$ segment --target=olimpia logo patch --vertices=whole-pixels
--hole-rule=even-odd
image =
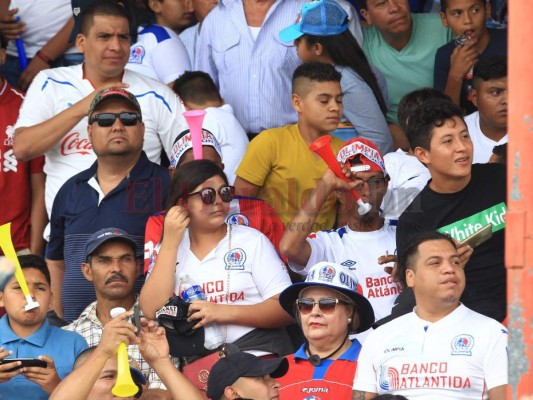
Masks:
[[[493,233],[505,228],[505,217],[507,210],[505,203],[503,202],[486,209],[471,216],[437,229],[438,232],[450,234],[455,240],[463,241],[488,224],[492,224],[492,231]]]

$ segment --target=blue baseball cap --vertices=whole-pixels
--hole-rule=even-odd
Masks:
[[[85,260],[100,246],[104,243],[110,240],[121,240],[127,243],[131,246],[135,252],[137,248],[137,245],[134,239],[126,232],[118,228],[111,227],[109,228],[105,228],[93,233],[86,243],[85,252]]]
[[[305,34],[316,36],[332,36],[340,34],[344,32],[348,29],[348,15],[340,5],[334,1],[330,0],[317,0],[303,5],[300,13],[295,23],[279,32],[280,39],[284,42],[291,42],[299,38]]]

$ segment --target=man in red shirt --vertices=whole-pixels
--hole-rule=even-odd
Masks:
[[[24,96],[21,92],[15,89],[0,74],[0,196],[3,205],[0,211],[0,225],[11,222],[11,235],[16,252],[39,254],[43,255],[44,250],[43,231],[47,221],[44,203],[44,190],[45,176],[43,172],[44,157],[39,157],[24,163],[16,159],[13,153],[13,140],[14,128]],[[2,40],[0,51],[0,66],[4,63],[6,55],[5,50],[5,44]],[[0,249],[0,255],[4,254]]]

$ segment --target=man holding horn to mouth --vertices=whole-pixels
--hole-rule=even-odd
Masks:
[[[10,399],[21,398],[46,399],[64,377],[71,372],[75,358],[88,347],[85,341],[79,334],[64,331],[47,323],[46,315],[52,301],[52,296],[49,271],[43,258],[33,255],[19,256],[23,276],[32,300],[32,304],[38,307],[27,307],[28,302],[21,288],[24,284],[14,277],[10,279],[0,293],[0,307],[5,307],[6,313],[0,320],[0,389],[1,397]],[[16,360],[21,358],[30,359],[23,362]]]
[[[169,347],[163,327],[157,327],[155,322],[140,318],[141,325],[140,329],[128,321],[133,316],[133,311],[127,311],[110,320],[105,326],[100,344],[83,353],[76,361],[74,370],[57,388],[51,395],[50,400],[105,400],[118,398],[113,394],[113,388],[121,381],[126,380],[124,374],[131,372],[134,383],[141,386],[146,383],[139,375],[139,371],[130,365],[130,370],[121,371],[117,366],[117,349],[121,343],[138,344],[142,354],[162,379],[169,391],[171,398],[175,400],[205,400],[203,394],[174,367],[169,356]],[[136,397],[141,394],[139,390]],[[133,399],[130,395],[127,399]]]
[[[113,318],[110,314],[113,309],[120,307],[126,310],[138,310],[138,301],[134,291],[135,280],[141,275],[140,260],[136,256],[137,244],[127,232],[116,228],[105,228],[94,233],[87,242],[85,248],[85,262],[80,266],[84,276],[94,287],[97,300],[88,305],[78,318],[63,329],[80,333],[91,347],[97,346],[104,338],[104,328]],[[138,345],[128,346],[128,354],[130,359],[137,363],[141,372],[149,381],[148,387],[145,391],[146,395],[150,392],[156,393],[163,398],[170,398],[158,376],[142,356]]]

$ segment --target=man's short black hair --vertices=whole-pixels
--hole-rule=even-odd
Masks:
[[[444,14],[448,6],[448,1],[450,0],[440,0],[441,8],[441,12]],[[488,0],[479,0],[481,4],[485,5],[487,1]]]
[[[488,81],[489,80],[498,79],[507,77],[507,56],[494,56],[486,59],[482,59],[474,66],[473,71],[473,77],[474,83],[478,80]]]
[[[368,5],[367,0],[357,0],[357,4],[360,10],[365,9],[365,11],[368,7]]]
[[[505,143],[500,145],[494,146],[492,150],[492,154],[496,155],[498,158],[498,163],[505,164],[506,166],[507,162],[507,143]]]
[[[429,150],[434,128],[443,126],[447,121],[457,117],[464,122],[462,110],[458,106],[447,100],[439,99],[431,99],[418,107],[417,112],[411,115],[407,127],[406,133],[411,149],[418,147]]]
[[[398,105],[397,115],[400,127],[406,132],[407,121],[420,105],[431,99],[443,99],[452,102],[451,98],[444,93],[436,89],[429,87],[426,87],[417,89],[403,96]]]
[[[458,249],[453,239],[449,235],[437,232],[438,231],[427,231],[425,232],[417,233],[410,238],[406,247],[402,249],[398,249],[398,272],[400,281],[403,286],[407,288],[406,275],[406,270],[409,269],[413,270],[418,254],[419,246],[423,243],[428,241],[445,240],[452,244],[455,249]]]
[[[81,16],[81,20],[80,24],[79,33],[87,36],[90,29],[94,22],[94,16],[108,16],[121,17],[125,18],[130,25],[131,19],[130,15],[124,6],[120,4],[117,0],[97,0],[86,9]]]
[[[293,74],[292,85],[292,92],[302,95],[301,91],[303,86],[307,86],[302,81],[307,80],[317,82],[340,82],[341,78],[341,74],[337,71],[333,65],[319,62],[308,62],[310,63],[305,63],[296,68]]]
[[[192,102],[196,104],[201,105],[211,101],[218,101],[222,102],[222,98],[216,85],[210,75],[202,71],[187,71],[174,81],[173,88],[174,92],[185,102]]]
[[[49,285],[51,285],[51,279],[49,270],[45,261],[42,257],[34,254],[30,254],[28,255],[22,255],[18,257],[19,262],[22,269],[29,269],[31,268],[36,269],[42,273],[45,277]]]

